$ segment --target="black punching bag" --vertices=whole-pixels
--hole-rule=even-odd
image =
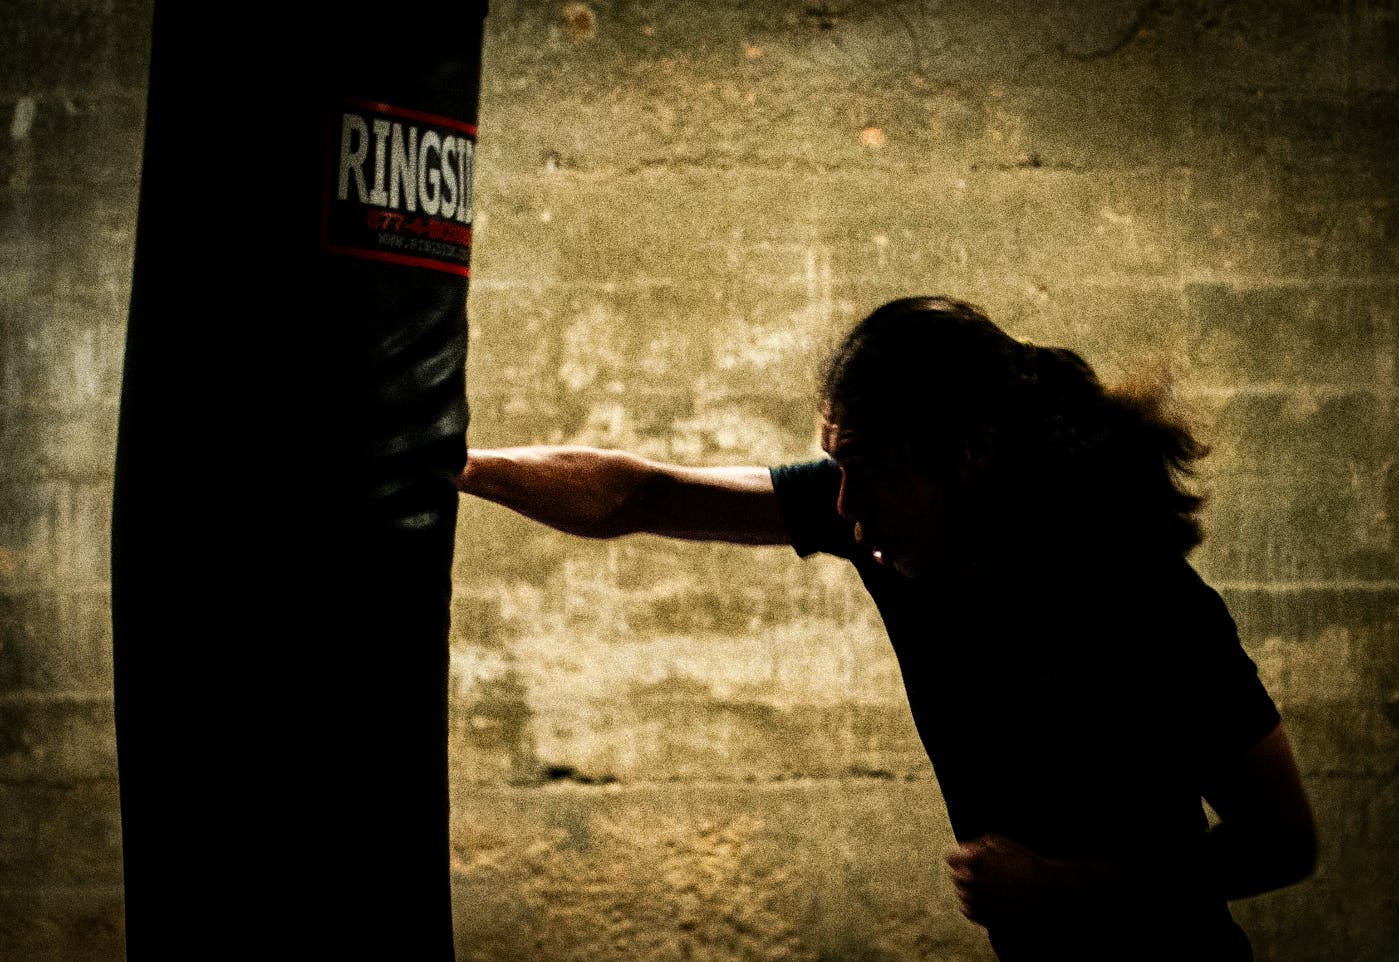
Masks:
[[[112,572],[116,717],[122,805],[128,957],[135,962],[159,958],[451,960],[452,950],[446,751],[447,631],[456,495],[449,479],[465,464],[464,362],[476,124],[483,2],[242,4],[227,8],[160,2],[155,10],[150,93],[115,473]]]

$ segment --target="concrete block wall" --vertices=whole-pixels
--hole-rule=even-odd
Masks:
[[[108,551],[112,469],[144,116],[150,10],[140,3],[24,2],[6,5],[4,42],[0,42],[0,960],[121,959],[123,950],[121,838],[111,694],[111,643]]]
[[[469,369],[473,446],[552,442],[610,445],[691,464],[780,463],[815,452],[814,371],[837,333],[875,305],[903,293],[948,292],[977,302],[1017,335],[1079,348],[1109,379],[1142,365],[1169,365],[1216,449],[1208,467],[1210,534],[1195,563],[1224,593],[1288,723],[1323,831],[1322,867],[1302,886],[1235,905],[1262,959],[1379,962],[1399,955],[1399,427],[1399,257],[1396,253],[1397,13],[1389,2],[922,2],[496,2],[486,26]],[[980,931],[958,917],[940,862],[951,835],[876,615],[849,570],[778,549],[738,549],[635,538],[602,544],[568,539],[482,503],[463,503],[455,569],[452,704],[456,921],[461,959],[989,959]],[[112,731],[106,550],[112,452],[139,160],[150,9],[141,1],[20,4],[0,72],[0,744],[0,960],[121,958],[120,840]]]

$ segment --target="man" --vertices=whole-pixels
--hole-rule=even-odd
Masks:
[[[803,556],[819,551],[850,559],[880,610],[898,657],[917,728],[934,764],[959,844],[946,858],[965,916],[985,926],[1001,959],[1250,959],[1252,950],[1224,903],[1305,878],[1316,860],[1312,816],[1281,721],[1218,595],[1200,580],[1183,556],[1201,539],[1196,513],[1202,501],[1179,482],[1205,450],[1165,409],[1161,393],[1106,390],[1077,354],[1015,342],[971,306],[945,298],[909,298],[880,307],[851,331],[828,365],[823,390],[822,461],[779,467],[693,468],[654,463],[625,453],[577,448],[528,448],[473,452],[457,486],[564,531],[601,539],[635,532],[746,544],[790,544]],[[1200,799],[1205,798],[1222,820],[1210,830]]]

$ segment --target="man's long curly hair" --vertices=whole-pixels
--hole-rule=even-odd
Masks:
[[[1163,385],[1105,388],[1089,365],[1071,349],[1033,345],[1011,338],[972,305],[944,297],[911,297],[882,305],[849,332],[827,363],[822,382],[822,398],[841,423],[867,442],[900,446],[934,476],[950,476],[970,448],[985,447],[988,468],[982,502],[1011,535],[1066,537],[1186,554],[1203,540],[1198,514],[1205,498],[1186,487],[1196,464],[1209,450],[1169,408],[1169,392]]]

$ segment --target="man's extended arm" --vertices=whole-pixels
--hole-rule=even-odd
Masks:
[[[766,467],[693,468],[650,461],[625,452],[578,447],[522,447],[494,450],[471,450],[466,469],[455,479],[458,490],[490,500],[564,532],[590,538],[609,538],[634,533],[647,533],[692,540],[706,540],[755,545],[789,543]]]

